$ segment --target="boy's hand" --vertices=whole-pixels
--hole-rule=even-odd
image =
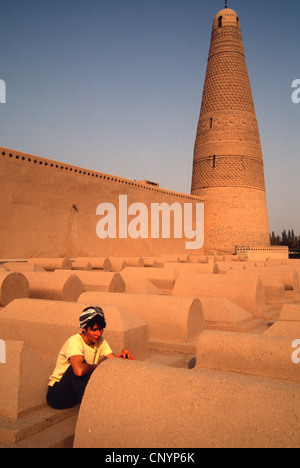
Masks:
[[[117,358],[121,358],[131,360],[135,360],[135,359],[132,354],[131,351],[125,348],[117,357]]]

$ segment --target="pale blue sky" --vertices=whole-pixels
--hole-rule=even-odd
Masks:
[[[213,17],[225,6],[222,0],[1,0],[1,24],[0,79],[5,80],[7,89],[6,104],[0,104],[0,146],[132,179],[146,179],[158,182],[163,188],[190,193],[194,144],[202,96]],[[292,80],[300,79],[300,0],[281,1],[277,0],[229,0],[228,5],[239,13],[246,56],[263,147],[270,225],[270,229],[280,234],[283,229],[293,229],[300,236],[299,202],[300,198],[299,130],[300,126],[300,104],[292,104]]]

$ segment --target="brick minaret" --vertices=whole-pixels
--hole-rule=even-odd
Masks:
[[[233,253],[236,246],[269,246],[269,230],[265,186],[263,160],[259,132],[245,58],[238,15],[227,7],[217,14],[214,20],[200,116],[195,144],[192,189],[192,194],[200,196],[205,204],[205,243],[207,254],[215,251]]]

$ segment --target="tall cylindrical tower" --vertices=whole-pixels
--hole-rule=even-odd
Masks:
[[[269,228],[265,187],[263,160],[259,132],[242,41],[239,17],[235,11],[225,8],[218,13],[214,20],[200,116],[195,144],[192,186],[192,194],[200,196],[205,204],[205,246],[208,254],[215,251],[233,253],[236,246],[269,246]]]

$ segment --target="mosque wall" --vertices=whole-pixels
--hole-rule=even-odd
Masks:
[[[196,205],[201,203],[200,197],[165,190],[146,182],[138,182],[97,172],[7,149],[0,148],[1,195],[0,202],[0,258],[11,259],[35,257],[118,256],[155,256],[172,253],[197,254],[202,253],[203,249],[187,250],[185,231],[183,226],[181,238],[174,238],[174,222],[175,216],[171,215],[169,238],[162,238],[161,230],[158,239],[151,235],[151,205],[166,203],[170,206],[175,203],[182,207],[182,216],[187,203],[196,214]],[[147,207],[149,215],[148,236],[144,238],[131,238],[128,232],[127,238],[120,238],[119,204],[121,195],[129,207],[134,203],[140,203]],[[101,216],[97,215],[98,206],[104,203],[109,203],[116,207],[116,238],[100,239],[96,231],[100,220],[104,220],[104,211]],[[128,223],[136,219],[136,231],[140,228],[137,224],[139,211],[135,216],[128,216]],[[105,226],[113,226],[113,218],[111,223]],[[124,237],[124,218],[122,226]]]

